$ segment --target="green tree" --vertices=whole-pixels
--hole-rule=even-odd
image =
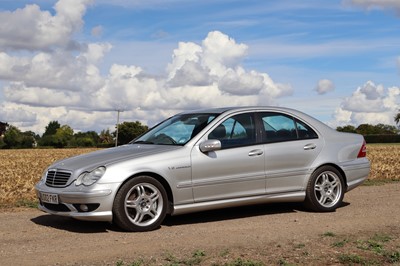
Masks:
[[[6,145],[4,142],[3,138],[4,137],[0,136],[0,149],[4,148]]]
[[[10,125],[4,134],[4,138],[2,138],[2,143],[0,143],[0,147],[1,146],[5,148],[32,148],[34,143],[35,143],[35,133],[31,131],[21,132],[17,127]]]
[[[57,133],[57,129],[58,129],[61,127],[58,121],[50,121],[48,125],[45,127],[45,131],[42,136],[42,137],[39,141],[39,145],[42,146],[57,146],[58,144],[57,140],[55,138],[55,134]]]
[[[124,122],[118,125],[118,145],[121,145],[126,144],[138,136],[142,134],[148,130],[148,127],[140,122],[138,121],[134,121],[136,122]],[[116,132],[114,132],[113,135],[116,136]]]
[[[58,121],[52,121],[45,127],[45,131],[43,135],[44,136],[46,136],[55,135],[57,131],[61,126]]]
[[[36,146],[36,140],[38,136],[38,135],[31,131],[26,131],[22,133],[22,138],[20,147],[21,146],[23,148],[30,148],[34,147],[35,144]]]
[[[395,119],[396,125],[397,123],[400,127],[400,112],[399,113],[397,113],[397,114],[394,119]],[[400,110],[399,108],[399,112]]]
[[[6,148],[16,148],[20,147],[20,143],[22,142],[22,133],[17,127],[10,125],[4,134],[4,136],[3,140]]]
[[[337,127],[337,129],[336,130],[341,132],[356,133],[356,128],[354,126],[350,125],[347,125],[343,127]]]
[[[393,135],[397,134],[399,130],[394,126],[390,125],[380,124],[374,125],[366,124],[362,124],[357,127],[356,132],[363,135]]]
[[[379,124],[375,126],[378,132],[380,132],[377,134],[383,134],[394,135],[398,133],[398,129],[395,126],[391,125]]]
[[[113,135],[111,134],[109,129],[105,130],[102,130],[99,136],[99,142],[102,144],[112,144],[114,140]]]
[[[56,130],[56,132],[54,136],[54,143],[56,147],[61,148],[66,147],[72,139],[74,134],[73,130],[70,126],[66,125],[64,125],[62,126]]]
[[[92,147],[96,146],[99,142],[100,138],[96,131],[89,131],[87,132],[79,132],[74,134],[73,138],[70,143],[71,146],[84,147]]]

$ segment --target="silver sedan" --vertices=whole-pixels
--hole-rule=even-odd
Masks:
[[[35,187],[40,202],[39,207],[44,212],[84,220],[113,222],[126,231],[146,231],[158,228],[167,214],[174,215],[220,208],[275,202],[303,202],[311,211],[328,212],[333,211],[341,205],[345,193],[361,184],[368,176],[371,164],[366,157],[366,143],[361,135],[337,132],[316,119],[296,110],[274,107],[238,107],[202,110],[180,113],[162,122],[128,144],[58,161],[49,167]]]

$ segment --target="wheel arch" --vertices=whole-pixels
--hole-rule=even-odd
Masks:
[[[348,186],[347,183],[347,178],[345,173],[343,169],[337,165],[333,163],[326,163],[321,165],[314,169],[316,170],[312,171],[314,172],[321,168],[322,167],[326,166],[330,166],[334,168],[340,173],[343,178],[344,185],[345,187],[345,191],[346,191]]]
[[[173,199],[173,195],[172,190],[169,184],[166,180],[165,178],[160,175],[153,172],[138,172],[140,173],[136,173],[128,178],[122,183],[118,189],[119,191],[124,184],[130,180],[140,176],[148,176],[153,178],[160,182],[161,184],[164,188],[167,194],[168,199],[168,203],[167,214],[169,214],[172,212],[173,208],[173,204],[174,200]]]

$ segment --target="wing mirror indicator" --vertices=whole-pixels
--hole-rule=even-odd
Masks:
[[[200,150],[204,153],[213,151],[222,149],[221,148],[221,142],[219,140],[215,140],[211,139],[213,140],[207,140],[201,143],[200,146]]]

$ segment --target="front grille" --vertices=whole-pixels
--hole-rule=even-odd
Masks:
[[[58,170],[50,170],[47,172],[46,181],[46,185],[50,187],[66,187],[67,185],[67,183],[71,175],[71,172],[69,172]]]

